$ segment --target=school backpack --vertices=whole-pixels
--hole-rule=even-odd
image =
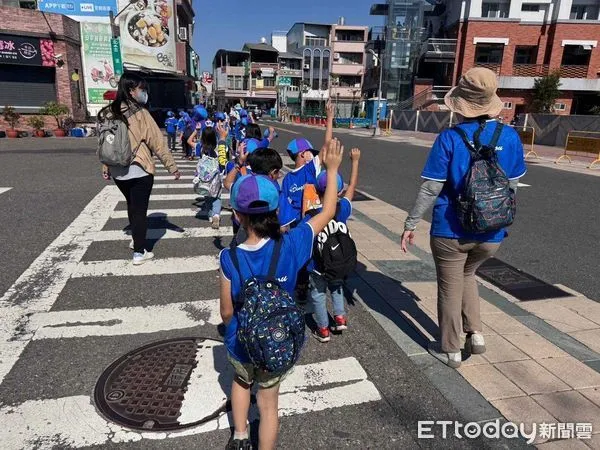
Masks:
[[[218,197],[220,193],[222,180],[218,159],[204,155],[203,155],[197,165],[196,172],[196,176],[193,181],[194,189],[195,193],[203,196],[214,197]]]
[[[283,289],[275,277],[283,239],[279,238],[275,243],[267,277],[253,275],[244,281],[241,288],[239,301],[242,305],[237,312],[238,325],[237,338],[246,352],[253,364],[260,369],[275,375],[281,375],[288,371],[297,362],[305,341],[305,323],[304,314],[287,291]],[[237,248],[233,246],[230,250],[230,254],[235,270],[241,275],[238,257],[236,252]]]
[[[499,164],[496,152],[496,146],[498,142],[504,125],[498,122],[490,143],[486,145],[481,144],[479,137],[485,126],[483,123],[475,133],[473,144],[468,138],[464,130],[459,127],[452,128],[461,136],[471,156],[470,168],[467,173],[463,192],[459,194],[456,204],[457,216],[463,228],[467,231],[473,233],[482,233],[496,231],[513,224],[516,211],[516,200],[514,190],[510,188],[509,179]]]
[[[119,166],[128,167],[132,162],[138,149],[132,150],[131,143],[129,137],[129,128],[127,123],[121,120],[110,117],[110,113],[103,115],[103,118],[98,120],[97,124],[98,140],[98,144],[97,155],[102,163],[108,166]],[[127,119],[140,109],[128,108],[124,113],[125,119]],[[145,141],[141,140],[140,145]]]
[[[315,269],[323,278],[329,282],[342,282],[355,270],[357,263],[357,248],[346,224],[335,220],[335,217],[328,224],[316,237],[313,252],[313,257],[315,264]],[[316,215],[317,210],[307,210],[307,215],[312,216]],[[337,218],[339,211],[339,204],[335,215]]]

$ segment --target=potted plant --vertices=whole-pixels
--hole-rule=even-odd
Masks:
[[[57,124],[57,128],[53,132],[56,137],[63,137],[67,135],[63,127],[62,117],[69,114],[69,109],[66,105],[53,101],[46,103],[43,108],[41,114],[53,116],[55,119]]]
[[[45,137],[45,133],[43,130],[44,125],[45,125],[43,117],[39,116],[32,116],[28,119],[28,123],[34,130],[34,135],[38,137]]]
[[[20,114],[16,112],[15,108],[11,106],[6,105],[3,110],[3,114],[4,120],[8,123],[10,127],[6,133],[9,138],[18,138],[18,132],[15,128],[18,123],[20,119]]]

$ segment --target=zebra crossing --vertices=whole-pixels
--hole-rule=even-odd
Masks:
[[[219,250],[228,244],[233,232],[229,219],[231,212],[224,209],[221,229],[215,231],[198,211],[197,198],[191,187],[195,163],[178,163],[182,176],[177,182],[158,163],[153,193],[150,198],[149,217],[167,218],[175,227],[151,221],[147,237],[154,245],[155,259],[140,266],[132,266],[129,238],[122,225],[127,217],[123,198],[115,185],[106,185],[67,228],[48,246],[0,299],[0,424],[0,439],[3,449],[77,448],[104,445],[176,438],[230,429],[230,417],[226,412],[201,425],[172,432],[145,432],[132,430],[109,421],[96,410],[92,394],[95,382],[106,367],[123,354],[149,343],[171,337],[204,336],[219,340]],[[280,415],[291,416],[381,400],[381,395],[356,358],[349,356],[327,359],[318,353],[307,354],[281,387]],[[222,344],[217,343],[214,348],[207,346],[199,364],[192,374],[181,413],[186,421],[208,416],[228,397],[227,382],[223,383],[223,373],[229,373]]]

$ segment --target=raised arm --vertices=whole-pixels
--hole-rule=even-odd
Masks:
[[[354,196],[358,181],[358,171],[360,155],[361,155],[360,149],[356,148],[353,148],[350,153],[350,157],[352,162],[350,181],[344,197],[351,201],[352,201]]]
[[[196,144],[196,137],[199,131],[199,127],[198,129],[197,127],[189,137],[187,141],[187,143],[190,147],[194,148]]]
[[[335,111],[335,107],[329,100],[326,107],[327,120],[327,124],[325,138],[325,146],[333,139],[333,123]]]
[[[337,173],[343,157],[343,145],[336,139],[332,139],[328,146],[324,147],[320,155],[322,164],[326,167],[327,175],[327,185],[323,199],[323,207],[320,213],[314,216],[309,222],[315,234],[320,233],[335,215],[337,203]]]
[[[227,175],[224,181],[224,185],[225,189],[230,190],[242,168],[246,164],[247,156],[248,156],[245,150],[246,144],[247,143],[241,142],[238,145],[238,151],[239,155],[235,162],[235,166]]]

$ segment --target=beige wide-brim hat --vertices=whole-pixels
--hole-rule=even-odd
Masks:
[[[496,74],[487,68],[476,67],[469,70],[462,76],[457,86],[451,89],[444,98],[444,102],[450,110],[467,118],[472,118],[487,115],[493,117],[498,116],[503,107],[503,103],[496,93],[498,86]]]

